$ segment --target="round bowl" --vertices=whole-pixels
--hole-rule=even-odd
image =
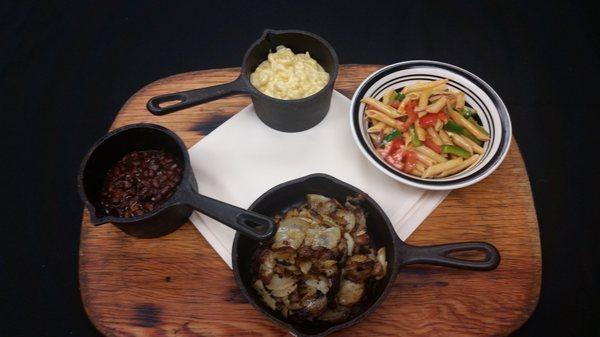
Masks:
[[[490,175],[500,164],[507,154],[510,144],[512,132],[511,122],[507,109],[500,97],[485,81],[468,71],[453,65],[435,61],[417,60],[397,63],[383,68],[374,73],[364,80],[353,95],[350,111],[350,122],[354,140],[365,157],[376,167],[384,173],[398,181],[414,187],[431,190],[448,190],[466,187],[480,181]],[[448,86],[461,91],[465,93],[465,101],[467,105],[475,109],[484,127],[490,134],[490,140],[485,143],[484,148],[485,152],[475,165],[457,174],[442,178],[423,178],[411,175],[401,171],[389,164],[377,153],[367,132],[367,123],[364,117],[366,106],[360,101],[364,97],[373,97],[380,100],[384,93],[391,89],[398,89],[420,80],[435,80],[443,78],[449,78]]]

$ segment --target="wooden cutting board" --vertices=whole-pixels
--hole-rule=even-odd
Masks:
[[[407,240],[411,244],[424,245],[468,240],[488,241],[499,249],[502,259],[497,270],[490,272],[475,272],[428,266],[415,266],[403,269],[387,299],[373,314],[357,325],[335,335],[374,336],[504,336],[515,330],[527,320],[537,304],[541,280],[541,258],[538,226],[528,176],[515,139],[504,162],[494,174],[476,185],[452,192],[444,201]],[[138,239],[128,236],[112,225],[94,227],[90,224],[88,212],[84,211],[81,233],[79,270],[80,288],[84,307],[94,325],[107,336],[283,336],[288,333],[265,318],[247,303],[235,284],[232,272],[190,222],[171,234],[157,239]],[[180,74],[156,81],[141,89],[125,103],[110,129],[133,123],[148,122],[163,125],[177,133],[189,148],[250,102],[250,97],[239,95],[226,98],[162,117],[153,116],[145,108],[147,100],[155,95],[224,83],[237,78],[239,69],[232,68]],[[342,65],[335,88],[350,98],[361,81],[382,66],[372,65]]]

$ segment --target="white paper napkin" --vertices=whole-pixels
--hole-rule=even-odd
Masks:
[[[199,184],[198,189],[199,193],[246,209],[262,194],[275,185],[313,173],[325,173],[353,185],[367,193],[379,204],[389,217],[400,238],[405,240],[449,193],[444,191],[426,191],[401,184],[379,171],[363,156],[352,138],[349,120],[350,100],[334,90],[330,111],[322,122],[308,131],[296,133],[286,133],[273,130],[261,122],[250,105],[231,118],[189,149],[192,168]],[[200,213],[194,212],[190,219],[195,226],[227,264],[231,267],[231,252],[235,231]]]

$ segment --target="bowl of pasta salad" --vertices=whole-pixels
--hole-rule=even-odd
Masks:
[[[501,164],[509,149],[512,131],[510,118],[507,109],[500,97],[484,80],[461,68],[442,62],[420,60],[396,63],[380,69],[362,82],[353,96],[350,112],[351,129],[356,143],[367,159],[380,170],[389,176],[408,185],[429,190],[449,190],[469,186],[487,177]]]

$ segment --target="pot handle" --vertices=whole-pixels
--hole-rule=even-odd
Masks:
[[[163,115],[203,103],[227,96],[238,93],[244,93],[249,91],[244,82],[242,76],[231,82],[214,86],[173,93],[165,94],[153,97],[147,103],[147,108],[153,115]],[[160,105],[169,102],[175,102],[175,103],[162,107]]]
[[[273,219],[255,212],[246,210],[226,203],[194,192],[189,192],[183,199],[183,203],[239,232],[252,239],[262,241],[269,239],[276,233],[276,225]]]
[[[463,243],[446,244],[418,247],[405,244],[400,253],[401,257],[399,260],[401,265],[420,264],[427,264],[451,267],[463,269],[487,271],[495,269],[498,265],[500,261],[500,256],[498,251],[493,245],[483,242],[461,242]],[[449,256],[450,253],[465,251],[483,251],[486,255],[484,260],[468,260]]]

